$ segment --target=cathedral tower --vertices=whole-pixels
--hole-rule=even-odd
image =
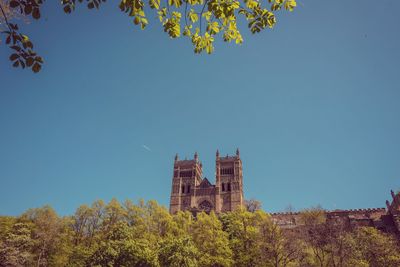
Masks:
[[[216,185],[211,184],[208,179],[202,177],[202,165],[199,160],[196,152],[193,159],[189,160],[180,160],[175,156],[170,205],[170,213],[174,214],[179,211],[189,210],[193,212],[204,211],[208,212],[213,211],[218,212],[223,212],[232,211],[244,204],[243,193],[243,183],[242,164],[238,149],[235,156],[220,157],[218,150],[216,154]]]
[[[227,155],[222,157],[220,157],[218,149],[216,155],[216,184],[219,197],[219,200],[217,204],[217,211],[220,212],[232,211],[241,206],[244,205],[243,192],[243,183],[242,162],[240,158],[240,153],[238,148],[235,156],[231,156]]]
[[[172,184],[171,196],[170,201],[170,213],[175,213],[180,210],[187,210],[191,208],[192,204],[192,200],[194,193],[194,188],[200,184],[202,180],[202,165],[198,159],[198,155],[196,151],[193,160],[179,160],[178,155],[175,156],[173,175]]]

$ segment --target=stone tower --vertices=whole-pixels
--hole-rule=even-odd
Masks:
[[[192,190],[201,183],[202,179],[202,164],[199,162],[197,153],[195,153],[193,160],[179,160],[178,155],[175,156],[174,165],[172,184],[171,196],[170,201],[170,213],[175,213],[180,210],[185,210],[189,209],[192,205],[194,190]]]
[[[391,190],[392,202],[386,201],[387,208],[389,215],[391,215],[393,222],[396,234],[400,239],[400,191],[395,194],[393,190]]]
[[[193,212],[202,211],[211,212],[209,211],[221,212],[232,211],[244,204],[243,193],[243,183],[242,164],[238,149],[235,156],[220,157],[218,150],[216,156],[216,185],[211,184],[208,179],[202,177],[202,165],[198,158],[198,154],[195,152],[194,159],[186,160],[179,160],[178,156],[175,157],[170,204],[170,213],[174,214],[179,211],[189,210]]]
[[[243,183],[242,162],[240,156],[239,149],[237,149],[235,156],[231,156],[227,155],[224,157],[220,157],[218,149],[216,155],[216,185],[219,197],[216,210],[222,212],[231,211],[244,204],[243,193]]]

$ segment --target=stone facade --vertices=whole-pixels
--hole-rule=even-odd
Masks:
[[[202,164],[199,160],[196,152],[193,159],[187,160],[179,160],[178,155],[175,156],[172,182],[172,186],[170,202],[170,213],[173,214],[179,211],[183,211],[188,210],[193,212],[202,211],[208,212],[213,211],[217,213],[223,212],[232,211],[244,204],[243,191],[243,182],[242,163],[238,149],[235,156],[230,156],[220,157],[218,149],[216,155],[216,170],[215,185],[210,183],[207,178],[203,178],[202,169]]]
[[[396,194],[391,190],[392,201],[386,201],[387,208],[349,209],[351,210],[339,210],[325,211],[325,214],[328,221],[338,222],[345,226],[346,229],[351,229],[362,226],[369,226],[374,227],[384,232],[393,234],[400,238],[400,191]],[[284,229],[290,229],[302,226],[301,213],[299,212],[287,212],[285,213],[272,213],[271,215],[274,221]]]

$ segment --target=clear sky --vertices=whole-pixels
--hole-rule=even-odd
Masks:
[[[214,182],[215,151],[233,154],[239,146],[243,162],[245,198],[259,199],[267,211],[284,210],[290,203],[296,210],[321,204],[326,209],[384,207],[386,199],[390,199],[390,189],[400,189],[400,15],[400,0],[375,1],[369,0],[337,1],[301,0],[294,13],[279,13],[276,27],[253,36],[243,29],[245,41],[242,46],[228,45],[217,41],[214,55],[195,55],[188,39],[170,40],[155,19],[151,19],[149,27],[143,32],[120,12],[115,1],[110,1],[99,11],[89,11],[82,7],[73,15],[64,15],[57,1],[46,1],[42,21],[23,26],[46,61],[39,75],[13,68],[8,60],[9,50],[0,44],[0,214],[17,215],[29,208],[50,204],[62,215],[71,214],[81,204],[89,204],[97,199],[155,199],[167,207],[169,200],[174,154],[190,158],[196,150],[204,166],[205,175]]]

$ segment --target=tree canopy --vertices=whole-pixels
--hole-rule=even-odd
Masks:
[[[121,11],[133,19],[133,23],[145,29],[149,22],[149,13],[157,16],[162,27],[170,38],[187,37],[193,45],[195,53],[200,53],[204,51],[209,54],[213,52],[215,39],[219,34],[225,42],[233,42],[237,44],[243,44],[243,38],[239,26],[239,19],[244,18],[251,33],[258,33],[267,28],[273,28],[277,22],[276,12],[283,9],[291,12],[297,5],[296,0],[163,0],[119,0],[119,7]],[[6,44],[12,52],[9,58],[14,67],[31,68],[34,73],[40,72],[44,59],[34,51],[31,39],[20,31],[20,27],[17,23],[18,19],[25,18],[36,20],[41,19],[41,8],[46,0],[0,0],[0,22],[7,27],[2,31]],[[60,0],[64,11],[67,15],[72,12],[81,4],[85,3],[88,9],[98,9],[107,0]]]
[[[100,200],[89,206],[81,205],[72,216],[61,217],[49,206],[29,210],[17,217],[0,217],[0,266],[111,266],[124,267],[139,266],[216,267],[243,266],[266,267],[294,266],[323,267],[400,266],[400,249],[395,238],[370,227],[360,227],[347,230],[324,219],[320,208],[303,211],[304,225],[294,230],[280,228],[269,214],[261,210],[250,212],[244,209],[217,215],[213,213],[199,213],[195,218],[190,212],[182,212],[172,215],[162,206],[153,201],[134,203],[130,200],[121,203],[114,199],[107,204]]]

